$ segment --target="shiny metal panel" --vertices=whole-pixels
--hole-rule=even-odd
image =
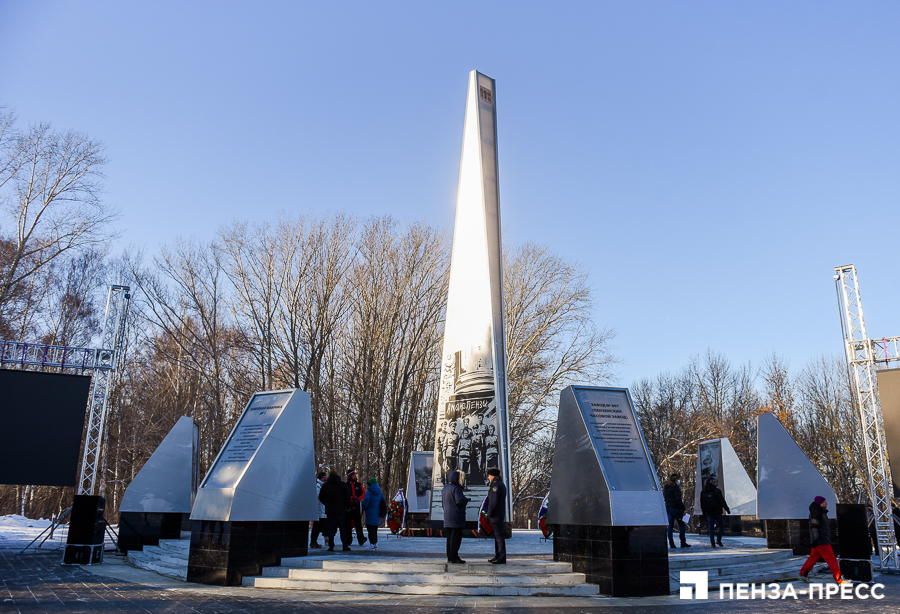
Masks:
[[[254,394],[201,485],[191,519],[234,521],[301,521],[318,519],[310,398],[308,394],[297,389]]]
[[[175,424],[126,489],[119,508],[123,512],[157,512],[190,513],[196,489],[197,437],[199,429],[191,418],[182,416]]]
[[[826,498],[830,510],[836,510],[837,498],[834,491],[777,418],[771,412],[758,416],[757,440],[758,446],[757,485],[758,489],[757,516],[761,519],[803,519],[808,517],[810,504],[816,496],[820,495]]]
[[[510,474],[505,345],[503,315],[502,249],[501,245],[497,161],[496,120],[496,88],[494,80],[473,70],[469,76],[446,316],[436,428],[430,520],[442,521],[443,513],[440,495],[446,477],[451,470],[460,469],[467,473],[466,495],[479,502],[487,493],[487,468],[497,466],[509,484]],[[467,513],[467,520],[477,520],[478,507],[473,505]],[[511,514],[511,496],[508,500],[508,518]]]
[[[661,490],[627,389],[578,386],[569,386],[560,394],[556,441],[548,508],[548,523],[557,524],[612,526],[642,526],[665,525],[667,519]]]
[[[701,514],[700,499],[702,488],[708,478],[714,477],[718,480],[718,484],[731,510],[731,515],[756,515],[756,489],[727,437],[701,442],[698,446],[698,454],[695,487],[694,514]]]

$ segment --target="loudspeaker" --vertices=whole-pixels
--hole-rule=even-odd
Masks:
[[[861,504],[838,504],[836,509],[837,521],[837,542],[839,546],[839,556],[843,559],[849,559],[868,560],[872,551],[868,531],[867,519],[865,506]]]
[[[102,563],[103,559],[103,544],[99,545],[66,545],[64,553],[64,564],[77,564],[90,565]]]
[[[863,582],[871,582],[872,578],[872,573],[871,560],[862,560],[840,559],[840,568],[842,576],[848,579]]]
[[[83,495],[75,495],[69,521],[67,544],[78,545],[102,545],[104,541],[105,519],[104,520],[105,499],[99,496]]]

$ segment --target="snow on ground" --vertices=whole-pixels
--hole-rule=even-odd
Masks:
[[[45,519],[32,519],[19,515],[12,515],[0,516],[0,549],[21,550],[36,538],[40,536],[39,540],[35,542],[33,546],[40,544],[40,550],[51,550],[62,548],[65,544],[68,532],[68,525],[61,525],[52,530],[52,538],[49,531],[41,535],[51,524],[51,520]],[[107,548],[113,548],[112,542],[107,534]]]
[[[47,519],[31,519],[17,514],[12,515],[0,516],[0,548],[20,550],[25,547],[51,525],[51,521]],[[67,526],[62,526],[53,531],[53,538],[49,539],[43,544],[41,549],[53,549],[64,545],[67,534]],[[49,536],[49,532],[45,536]]]

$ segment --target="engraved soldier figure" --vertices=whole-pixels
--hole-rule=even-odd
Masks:
[[[486,462],[486,466],[491,467],[498,467],[499,441],[497,436],[495,433],[495,427],[493,424],[488,426],[488,434],[485,438]]]
[[[441,455],[440,464],[443,470],[443,476],[447,476],[450,470],[449,465],[449,461],[446,450],[447,430],[448,426],[446,420],[442,420],[440,424],[439,433],[437,439],[436,448]]]
[[[479,419],[479,415],[472,415],[469,420],[470,424],[471,439],[470,454],[470,475],[476,476],[479,483],[483,483],[484,476],[483,473],[485,468],[483,459],[482,459],[484,439],[481,430],[481,424]]]
[[[444,444],[444,461],[446,466],[445,471],[445,475],[449,475],[450,472],[458,468],[457,455],[457,448],[459,440],[459,436],[457,432],[457,424],[455,420],[448,422],[448,429]]]
[[[470,474],[471,462],[472,432],[470,428],[465,428],[459,442],[458,452],[459,464],[462,472],[466,474]]]
[[[488,432],[487,426],[484,422],[484,415],[480,413],[475,416],[475,425],[473,429],[473,452],[474,458],[478,465],[479,471],[483,473],[491,465],[487,464],[485,443]]]

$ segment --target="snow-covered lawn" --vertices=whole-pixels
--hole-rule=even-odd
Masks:
[[[24,548],[47,528],[51,525],[51,521],[47,519],[32,519],[17,514],[12,515],[0,516],[0,548],[7,549],[20,550]],[[54,529],[52,538],[48,538],[41,546],[41,550],[50,550],[60,548],[65,545],[68,529],[68,525],[62,525]],[[112,543],[107,535],[107,548],[113,548]],[[33,545],[39,544],[40,540]]]

